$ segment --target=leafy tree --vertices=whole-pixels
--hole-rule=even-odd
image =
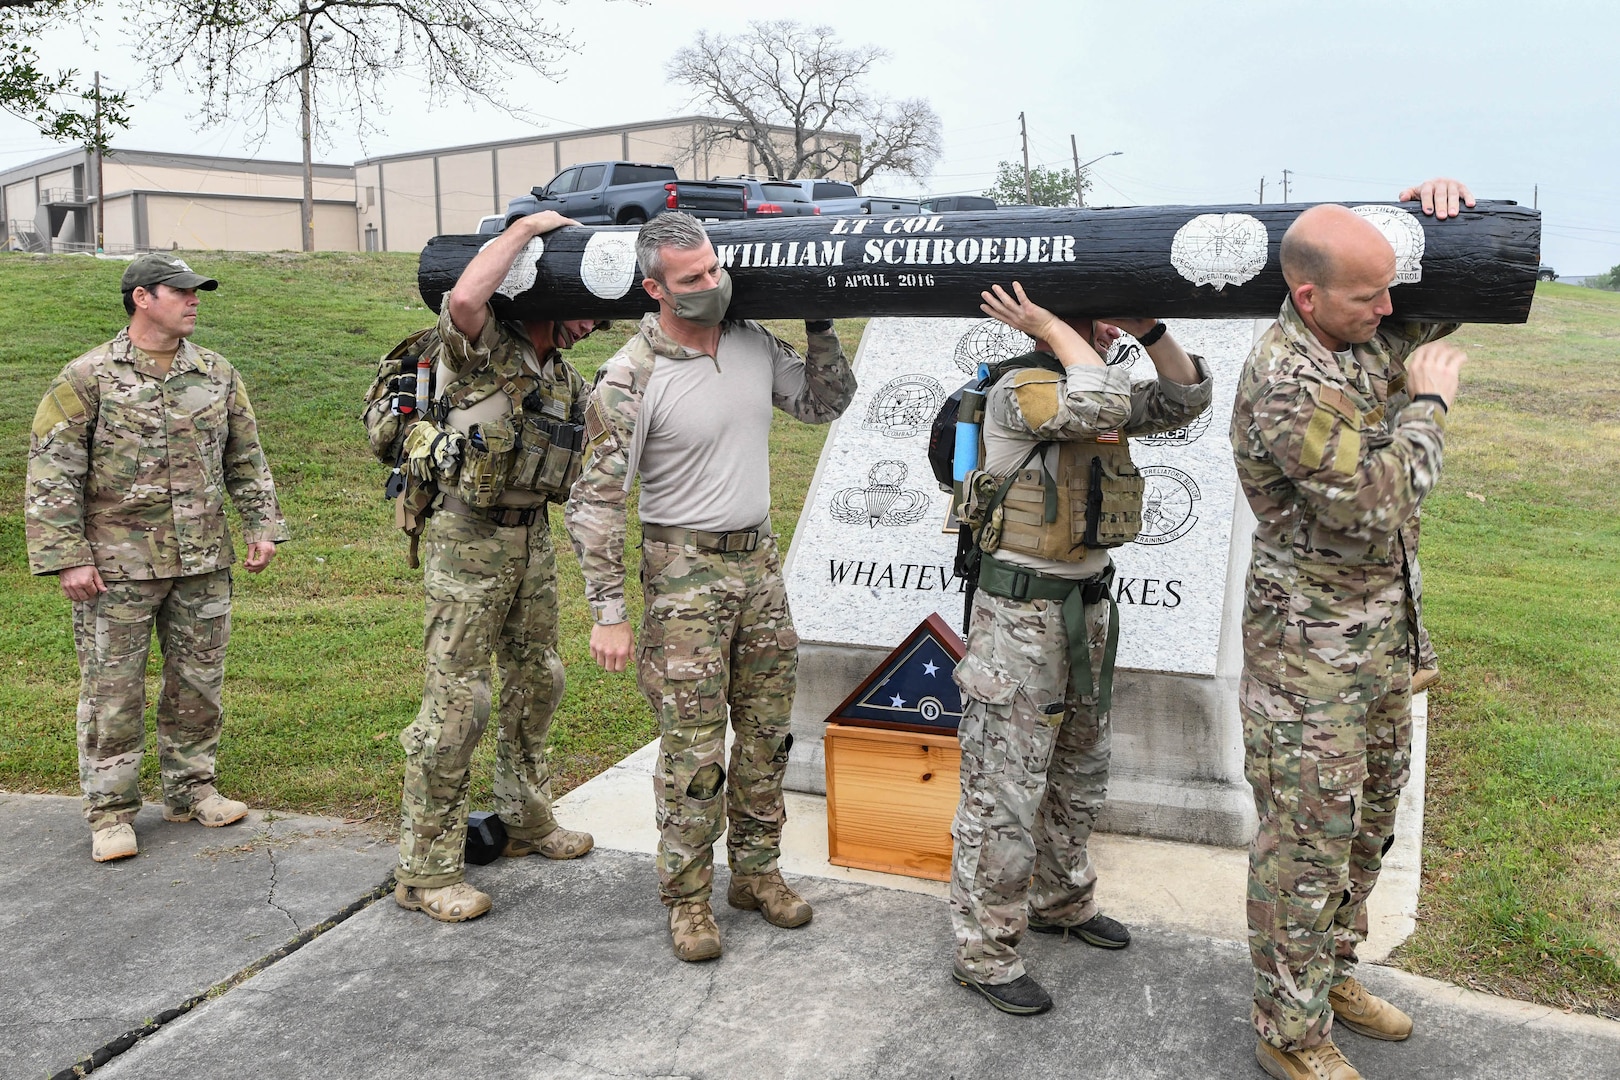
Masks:
[[[693,105],[724,118],[722,123],[703,126],[695,134],[692,149],[696,153],[732,138],[750,144],[767,172],[786,179],[824,176],[847,169],[858,186],[879,172],[925,177],[940,155],[940,122],[930,103],[920,98],[892,100],[877,95],[866,86],[867,75],[889,54],[875,46],[844,46],[830,26],[809,27],[791,20],[751,21],[746,31],[732,36],[700,30],[692,43],[678,50],[667,65],[668,81],[691,89]]]
[[[1027,196],[1023,167],[1016,162],[1002,161],[998,165],[996,179],[993,186],[984,192],[984,196],[995,199],[998,204],[1007,205],[1070,206],[1078,205],[1074,171],[1068,168],[1049,169],[1043,166],[1032,166],[1029,175],[1029,192]],[[1092,185],[1088,176],[1082,171],[1081,186],[1089,191]]]
[[[0,0],[0,109],[26,121],[51,140],[104,147],[114,131],[128,126],[128,102],[124,94],[104,92],[100,95],[100,126],[97,122],[96,96],[75,69],[47,70],[36,49],[27,42],[53,23],[79,19],[94,7],[97,0]]]

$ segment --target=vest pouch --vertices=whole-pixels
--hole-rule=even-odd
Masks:
[[[509,419],[504,418],[470,426],[463,449],[461,466],[456,481],[455,496],[467,505],[477,508],[486,508],[494,505],[506,488],[514,456],[515,435]]]
[[[525,415],[519,430],[518,448],[514,457],[508,484],[511,489],[521,491],[536,491],[550,449],[549,424],[537,417]]]
[[[546,454],[537,489],[548,494],[566,496],[580,473],[582,464],[583,425],[558,422],[549,424],[549,446]]]
[[[1088,489],[1086,494],[1083,543],[1090,548],[1108,548],[1117,547],[1134,540],[1140,531],[1141,513],[1145,482],[1126,453],[1114,453],[1105,458],[1101,455],[1093,456],[1087,470]]]

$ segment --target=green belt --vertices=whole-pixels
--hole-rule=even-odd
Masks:
[[[1113,673],[1118,641],[1118,613],[1111,589],[1114,573],[1113,564],[1094,578],[1077,580],[1059,577],[1012,565],[985,554],[981,560],[977,589],[996,596],[1019,601],[1042,599],[1061,602],[1070,666],[1070,683],[1081,697],[1089,696],[1098,683],[1098,714],[1103,715],[1110,711]],[[1105,600],[1109,606],[1109,621],[1100,679],[1093,679],[1084,610]]]
[[[768,520],[753,528],[723,532],[713,532],[642,523],[642,534],[644,539],[679,546],[692,546],[704,551],[722,553],[743,553],[755,551],[761,540],[771,536]]]

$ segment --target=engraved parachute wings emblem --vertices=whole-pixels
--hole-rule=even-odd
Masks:
[[[865,523],[870,527],[911,525],[927,516],[930,496],[919,489],[902,488],[908,473],[906,463],[896,460],[882,460],[873,465],[867,474],[868,486],[864,488],[845,488],[834,494],[829,511],[834,519],[847,524]]]
[[[1393,284],[1419,282],[1422,275],[1422,260],[1426,247],[1426,238],[1422,226],[1412,214],[1399,208],[1383,205],[1364,205],[1352,207],[1352,211],[1375,225],[1390,243],[1396,255],[1396,272]]]
[[[1213,285],[1218,292],[1227,285],[1242,285],[1260,273],[1267,261],[1269,242],[1265,225],[1253,216],[1241,213],[1199,214],[1178,229],[1172,241],[1171,262],[1179,274],[1196,285]]]

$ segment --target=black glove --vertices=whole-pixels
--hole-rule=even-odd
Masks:
[[[834,325],[832,320],[806,320],[804,324],[807,333],[823,333],[831,331]]]

